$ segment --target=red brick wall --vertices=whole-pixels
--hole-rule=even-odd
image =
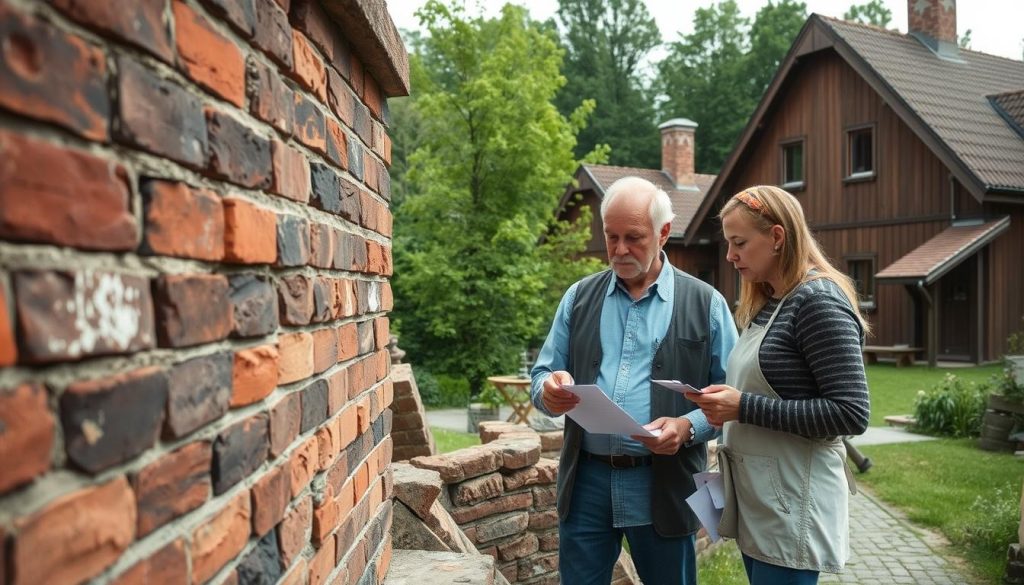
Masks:
[[[373,15],[370,27],[327,12],[314,0],[130,0],[110,2],[0,0],[0,406],[0,585],[103,583],[243,583],[278,574],[289,584],[381,582],[391,555],[391,384],[386,344],[391,296],[391,220],[386,98],[408,74],[401,45],[394,56],[366,53],[367,36],[395,30],[379,0],[351,0],[344,5],[351,17]]]

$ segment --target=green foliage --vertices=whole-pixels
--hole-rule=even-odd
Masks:
[[[658,91],[666,98],[661,107],[662,119],[683,116],[699,123],[696,133],[696,170],[703,173],[717,173],[735,144],[764,91],[806,19],[806,6],[801,2],[786,0],[768,4],[759,10],[753,23],[741,16],[736,0],[723,0],[716,5],[697,9],[694,17],[693,32],[670,44],[668,55],[659,65]]]
[[[865,366],[867,376],[871,402],[871,426],[886,426],[884,417],[890,415],[911,414],[914,409],[914,402],[919,390],[931,387],[941,381],[947,373],[953,372],[963,381],[968,382],[972,381],[979,384],[986,382],[991,376],[1001,371],[999,365],[978,366],[950,369],[919,366],[898,368],[892,363],[883,363]]]
[[[958,42],[959,48],[964,49],[970,49],[972,40],[972,29],[967,29],[960,37]]]
[[[489,383],[486,383],[476,399],[476,401],[495,409],[499,408],[504,403],[504,399],[496,387]]]
[[[993,550],[1005,550],[1008,544],[1017,541],[1017,531],[1020,520],[1019,499],[1019,482],[1013,483],[1007,482],[990,493],[976,496],[969,509],[969,522],[965,521],[955,533],[957,538],[953,541],[963,545],[967,544]]]
[[[594,103],[586,101],[566,119],[551,102],[565,80],[559,73],[562,55],[550,28],[531,21],[522,7],[506,5],[497,19],[466,18],[461,7],[431,0],[417,13],[429,34],[419,41],[410,59],[418,89],[405,115],[415,118],[417,134],[404,147],[409,154],[402,201],[395,214],[395,319],[402,332],[401,343],[412,363],[469,381],[471,395],[479,393],[487,376],[515,371],[519,352],[546,327],[561,291],[552,288],[562,275],[581,271],[570,252],[582,250],[587,225],[555,224],[552,211],[579,163],[573,155],[576,135],[584,125]]]
[[[978,436],[982,417],[985,409],[985,394],[974,382],[966,382],[952,374],[947,374],[943,380],[930,389],[919,391],[914,406],[915,430],[929,434],[958,438]]]
[[[659,29],[642,0],[559,0],[558,19],[564,31],[563,43],[567,52],[563,70],[567,83],[558,94],[556,103],[563,114],[568,115],[577,108],[582,98],[592,98],[596,104],[591,124],[580,131],[575,153],[580,158],[604,144],[611,146],[609,164],[647,168],[660,168],[660,137],[655,122],[654,102],[646,88],[640,72],[640,65],[651,50],[661,44]]]
[[[844,20],[869,24],[883,28],[887,27],[891,21],[892,17],[891,11],[886,8],[882,0],[871,0],[863,4],[852,5],[848,11],[842,16]]]
[[[1021,329],[1011,334],[1007,338],[1007,355],[1024,355],[1024,326]],[[1024,317],[1020,320],[1024,323]]]
[[[1002,395],[1008,398],[1024,400],[1024,385],[1017,383],[1014,374],[1014,367],[1011,363],[1007,362],[1001,372],[997,374],[993,374],[990,379],[989,385],[994,393]]]
[[[469,385],[467,380],[443,374],[434,374],[424,368],[418,368],[415,373],[418,389],[424,406],[431,408],[464,407],[469,403]]]

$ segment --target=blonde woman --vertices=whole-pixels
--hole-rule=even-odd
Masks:
[[[727,498],[719,532],[738,541],[750,584],[814,584],[820,572],[840,572],[848,556],[848,493],[856,493],[841,437],[864,433],[869,419],[869,399],[861,350],[868,327],[860,313],[853,282],[829,263],[811,234],[798,201],[786,191],[772,186],[754,186],[736,194],[725,204],[719,216],[728,245],[727,259],[741,273],[742,285],[736,320],[742,334],[728,361],[726,384],[706,387],[704,395],[693,398],[713,425],[724,426],[721,459]]]

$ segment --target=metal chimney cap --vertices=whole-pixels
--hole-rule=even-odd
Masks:
[[[691,120],[684,118],[674,118],[663,123],[658,126],[659,130],[663,130],[674,127],[697,128],[698,124]]]

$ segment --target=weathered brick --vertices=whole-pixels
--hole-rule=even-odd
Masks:
[[[135,506],[133,494],[124,477],[118,477],[105,484],[91,487],[61,496],[30,516],[16,521],[17,534],[13,541],[10,560],[12,585],[26,585],[38,583],[77,583],[93,577],[112,564],[127,548],[134,538]]]
[[[248,405],[263,399],[273,391],[277,384],[279,355],[277,349],[274,345],[265,345],[237,351],[234,355],[231,407]]]
[[[329,388],[328,395],[328,413],[331,417],[338,412],[345,404],[347,400],[347,372],[343,369],[337,369],[328,379],[328,384]],[[335,339],[337,339],[337,330],[335,330]],[[338,360],[335,354],[335,362]],[[336,422],[341,419],[335,419]]]
[[[91,140],[106,141],[109,135],[110,102],[106,88],[108,74],[104,52],[80,39],[26,15],[18,14],[6,4],[0,8],[0,42],[4,47],[4,57],[0,62],[0,106],[22,115],[57,124]]]
[[[452,487],[452,502],[459,506],[467,506],[500,496],[504,493],[501,473],[492,473],[482,476],[473,478]]]
[[[237,120],[230,115],[214,108],[207,108],[208,149],[207,170],[212,176],[224,179],[241,186],[258,189],[271,187],[273,167],[270,140]]]
[[[195,168],[201,168],[206,159],[207,136],[202,105],[199,99],[172,82],[162,78],[128,58],[118,58],[118,117],[114,127],[119,140],[128,144],[171,159]]]
[[[50,466],[50,454],[54,439],[54,419],[48,408],[46,390],[38,384],[26,383],[9,390],[0,391],[0,468],[4,469],[0,477],[0,494],[29,481],[48,470]]]
[[[307,585],[308,571],[307,563],[304,557],[299,557],[295,563],[281,579],[279,582],[280,585]]]
[[[164,456],[140,470],[131,480],[137,501],[137,534],[141,537],[170,521],[202,505],[209,498],[211,483],[210,477],[211,445],[207,440],[190,444]]]
[[[281,562],[276,534],[273,530],[262,538],[237,567],[240,584],[261,583],[277,583],[281,575]]]
[[[0,282],[0,367],[13,365],[17,360],[17,343],[15,337],[10,314],[7,302],[7,295],[4,284]]]
[[[296,497],[310,482],[317,471],[318,459],[318,440],[314,435],[304,441],[298,448],[294,450],[290,459],[290,481],[292,498]]]
[[[286,509],[290,501],[290,468],[286,465],[280,465],[271,469],[258,480],[251,489],[252,505],[253,534],[258,537],[268,533],[273,533],[273,528],[284,518]]]
[[[379,120],[383,119],[383,97],[379,86],[372,76],[366,76],[364,80],[364,87],[363,100],[368,108],[371,115]],[[365,140],[369,144],[370,140]]]
[[[279,335],[278,342],[278,348],[281,356],[279,374],[279,384],[286,384],[307,378],[313,374],[313,347],[312,336],[307,332],[298,332]]]
[[[0,156],[6,163],[0,167],[0,237],[11,240],[35,242],[99,250],[126,251],[134,248],[138,240],[138,231],[130,206],[131,195],[125,168],[116,162],[99,158],[83,152],[62,148],[12,133],[0,131]]]
[[[328,395],[328,385],[326,380],[320,378],[302,390],[302,418],[299,432],[304,433],[320,425],[327,417]]]
[[[515,435],[503,437],[493,442],[490,446],[500,451],[502,456],[502,468],[506,470],[518,469],[534,465],[540,460],[540,437],[535,434],[529,435]]]
[[[338,342],[337,331],[332,327],[323,328],[312,332],[313,340],[314,362],[314,373],[320,373],[325,371],[337,363],[338,359]]]
[[[267,414],[258,414],[226,428],[218,435],[213,445],[213,457],[211,467],[214,493],[219,495],[255,471],[267,458],[269,448],[268,419]]]
[[[235,43],[218,32],[207,19],[179,0],[175,0],[172,4],[175,26],[175,34],[177,50],[185,73],[194,81],[214,94],[232,103],[237,107],[242,107],[244,103],[245,87],[245,67],[243,54]]]
[[[358,415],[356,406],[352,405],[345,408],[341,413],[338,425],[341,431],[341,445],[347,447],[355,440],[359,433],[358,424]]]
[[[558,549],[559,535],[557,529],[549,532],[543,533],[538,535],[539,545],[539,550],[547,552],[550,551],[557,551]]]
[[[341,75],[334,69],[328,67],[328,102],[331,109],[345,126],[351,127],[354,122],[354,99],[350,89]]]
[[[334,242],[334,231],[332,227],[325,224],[311,222],[310,227],[310,265],[319,268],[332,268],[333,264]]]
[[[256,20],[254,28],[253,44],[273,60],[286,69],[291,69],[293,65],[291,30],[286,11],[281,9],[273,0],[254,0],[256,11]]]
[[[323,155],[327,155],[326,144],[326,124],[324,114],[316,104],[299,92],[294,92],[294,99],[295,112],[294,117],[295,124],[294,131],[295,138],[308,147]]]
[[[358,339],[358,351],[360,355],[370,353],[375,350],[375,337],[374,322],[371,320],[357,323]]]
[[[248,337],[267,335],[278,328],[277,299],[273,285],[265,278],[252,274],[232,275],[229,282],[230,288],[230,300],[233,307],[234,324],[233,329],[233,336]]]
[[[312,317],[313,307],[313,295],[311,279],[302,273],[281,278],[278,283],[278,290],[280,314],[280,323],[287,325],[308,325]]]
[[[407,463],[398,463],[393,465],[395,497],[422,519],[427,519],[431,507],[440,495],[443,484],[439,473],[433,470],[417,468]]]
[[[341,211],[341,198],[340,177],[330,166],[314,161],[310,166],[312,193],[310,201],[316,208],[338,215]]]
[[[289,14],[290,22],[295,28],[305,34],[309,41],[319,49],[327,63],[331,63],[335,57],[336,39],[339,35],[332,25],[331,17],[325,13],[318,2],[314,0],[293,0]]]
[[[271,410],[270,417],[270,452],[272,456],[276,457],[282,454],[287,449],[298,434],[301,418],[301,398],[299,393],[294,392],[284,396]]]
[[[227,351],[198,357],[174,365],[169,372],[167,411],[167,418],[163,436],[170,438],[180,438],[219,418],[228,411],[232,390],[232,354]]]
[[[308,220],[297,216],[287,215],[280,215],[277,219],[277,257],[275,265],[288,267],[303,266],[309,262],[310,244],[309,239],[310,233]]]
[[[291,71],[292,77],[303,87],[314,95],[323,103],[327,103],[327,86],[326,73],[323,60],[302,32],[292,29],[292,46],[294,65]]]
[[[491,517],[475,525],[476,533],[473,539],[478,545],[490,542],[503,537],[509,536],[523,532],[527,528],[529,521],[529,513],[522,511],[510,513]]]
[[[538,531],[558,526],[558,515],[557,510],[546,510],[548,511],[531,512],[529,516],[529,527],[531,531]]]
[[[352,233],[349,239],[349,243],[352,252],[351,259],[352,259],[350,269],[354,271],[362,272],[366,272],[366,268],[368,261],[367,255],[366,240],[362,237]],[[365,287],[366,285],[360,282],[357,287]],[[357,288],[357,297],[362,292]],[[366,303],[362,303],[359,307],[365,307]]]
[[[179,538],[169,543],[152,555],[140,561],[116,578],[112,585],[136,585],[186,583],[189,581],[189,575],[184,540]]]
[[[233,322],[233,309],[230,301],[227,278],[219,274],[187,274],[183,275],[162,275],[154,282],[154,299],[158,340],[161,347],[184,347],[224,339],[231,333]]]
[[[228,23],[247,38],[252,36],[255,20],[255,7],[252,0],[201,0],[212,14]]]
[[[294,111],[292,91],[283,81],[275,69],[267,66],[254,56],[249,56],[246,65],[247,94],[250,101],[250,113],[256,117],[274,126],[278,131],[287,136],[292,133],[294,121]]]
[[[310,200],[310,165],[308,157],[301,151],[279,140],[274,140],[273,145],[273,192],[293,200],[304,203]]]
[[[118,5],[101,2],[82,2],[78,0],[49,0],[50,4],[62,11],[64,15],[102,34],[119,40],[148,52],[167,63],[173,63],[174,55],[169,28],[163,24],[163,14],[167,0],[142,0],[126,5]]]
[[[333,284],[330,278],[318,277],[313,280],[313,310],[312,321],[316,323],[321,323],[331,319],[333,314],[333,310],[332,306],[334,298]]]
[[[349,323],[339,327],[339,361],[346,361],[355,357],[358,355],[358,331],[356,323]]]
[[[332,420],[329,424],[325,425],[318,430],[316,434],[318,441],[318,470],[323,471],[328,470],[333,464],[341,451],[341,436],[339,428]]]
[[[347,143],[348,139],[340,124],[329,116],[326,121],[327,157],[337,166],[344,169],[347,165],[348,157]]]
[[[244,199],[232,197],[223,199],[225,219],[225,261],[241,263],[273,263],[277,256],[277,218],[272,210],[258,206]]]
[[[278,529],[278,539],[281,558],[284,566],[289,566],[300,554],[302,549],[309,540],[309,533],[311,525],[312,507],[312,496],[305,496],[290,510],[286,512],[285,516]]]
[[[335,230],[334,238],[335,244],[333,266],[337,270],[351,270],[353,253],[352,246],[353,235],[347,231]]]
[[[323,585],[335,566],[335,542],[333,538],[328,538],[322,545],[310,562],[310,568],[309,585]]]
[[[364,91],[364,67],[359,57],[353,54],[350,60],[350,74],[348,79],[355,95],[361,97]]]
[[[364,173],[363,180],[369,189],[375,192],[379,191],[379,183],[378,174],[379,170],[376,164],[376,160],[370,151],[364,148],[363,151],[363,167]],[[365,142],[369,144],[369,139]]]
[[[154,366],[100,379],[71,384],[60,398],[61,419],[68,459],[78,467],[92,474],[129,460],[153,445],[158,435],[168,394],[168,378],[166,372]]]
[[[462,524],[490,516],[520,510],[525,510],[531,507],[533,500],[530,492],[524,492],[499,496],[468,506],[459,506],[452,509],[451,514],[455,521]]]
[[[338,504],[333,495],[333,488],[328,484],[325,488],[323,494],[323,499],[314,505],[312,524],[312,542],[315,547],[321,547],[324,543],[324,541],[329,539],[334,540],[329,535],[338,525],[340,521]]]
[[[224,217],[220,198],[215,194],[203,189],[193,189],[184,183],[158,180],[143,180],[140,186],[144,207],[144,236],[141,249],[141,253],[216,261],[224,256]]]
[[[394,307],[393,294],[390,282],[386,282],[380,287],[379,306],[381,311],[391,311]]]
[[[360,181],[364,181],[365,171],[364,167],[363,146],[357,141],[354,140],[349,143],[349,151],[348,167],[349,173]],[[357,114],[360,110],[357,104],[356,110]]]
[[[249,491],[243,490],[236,495],[212,517],[200,523],[193,532],[191,540],[192,583],[203,583],[213,576],[225,565],[243,550],[248,540],[251,529],[250,521],[251,515]]]

